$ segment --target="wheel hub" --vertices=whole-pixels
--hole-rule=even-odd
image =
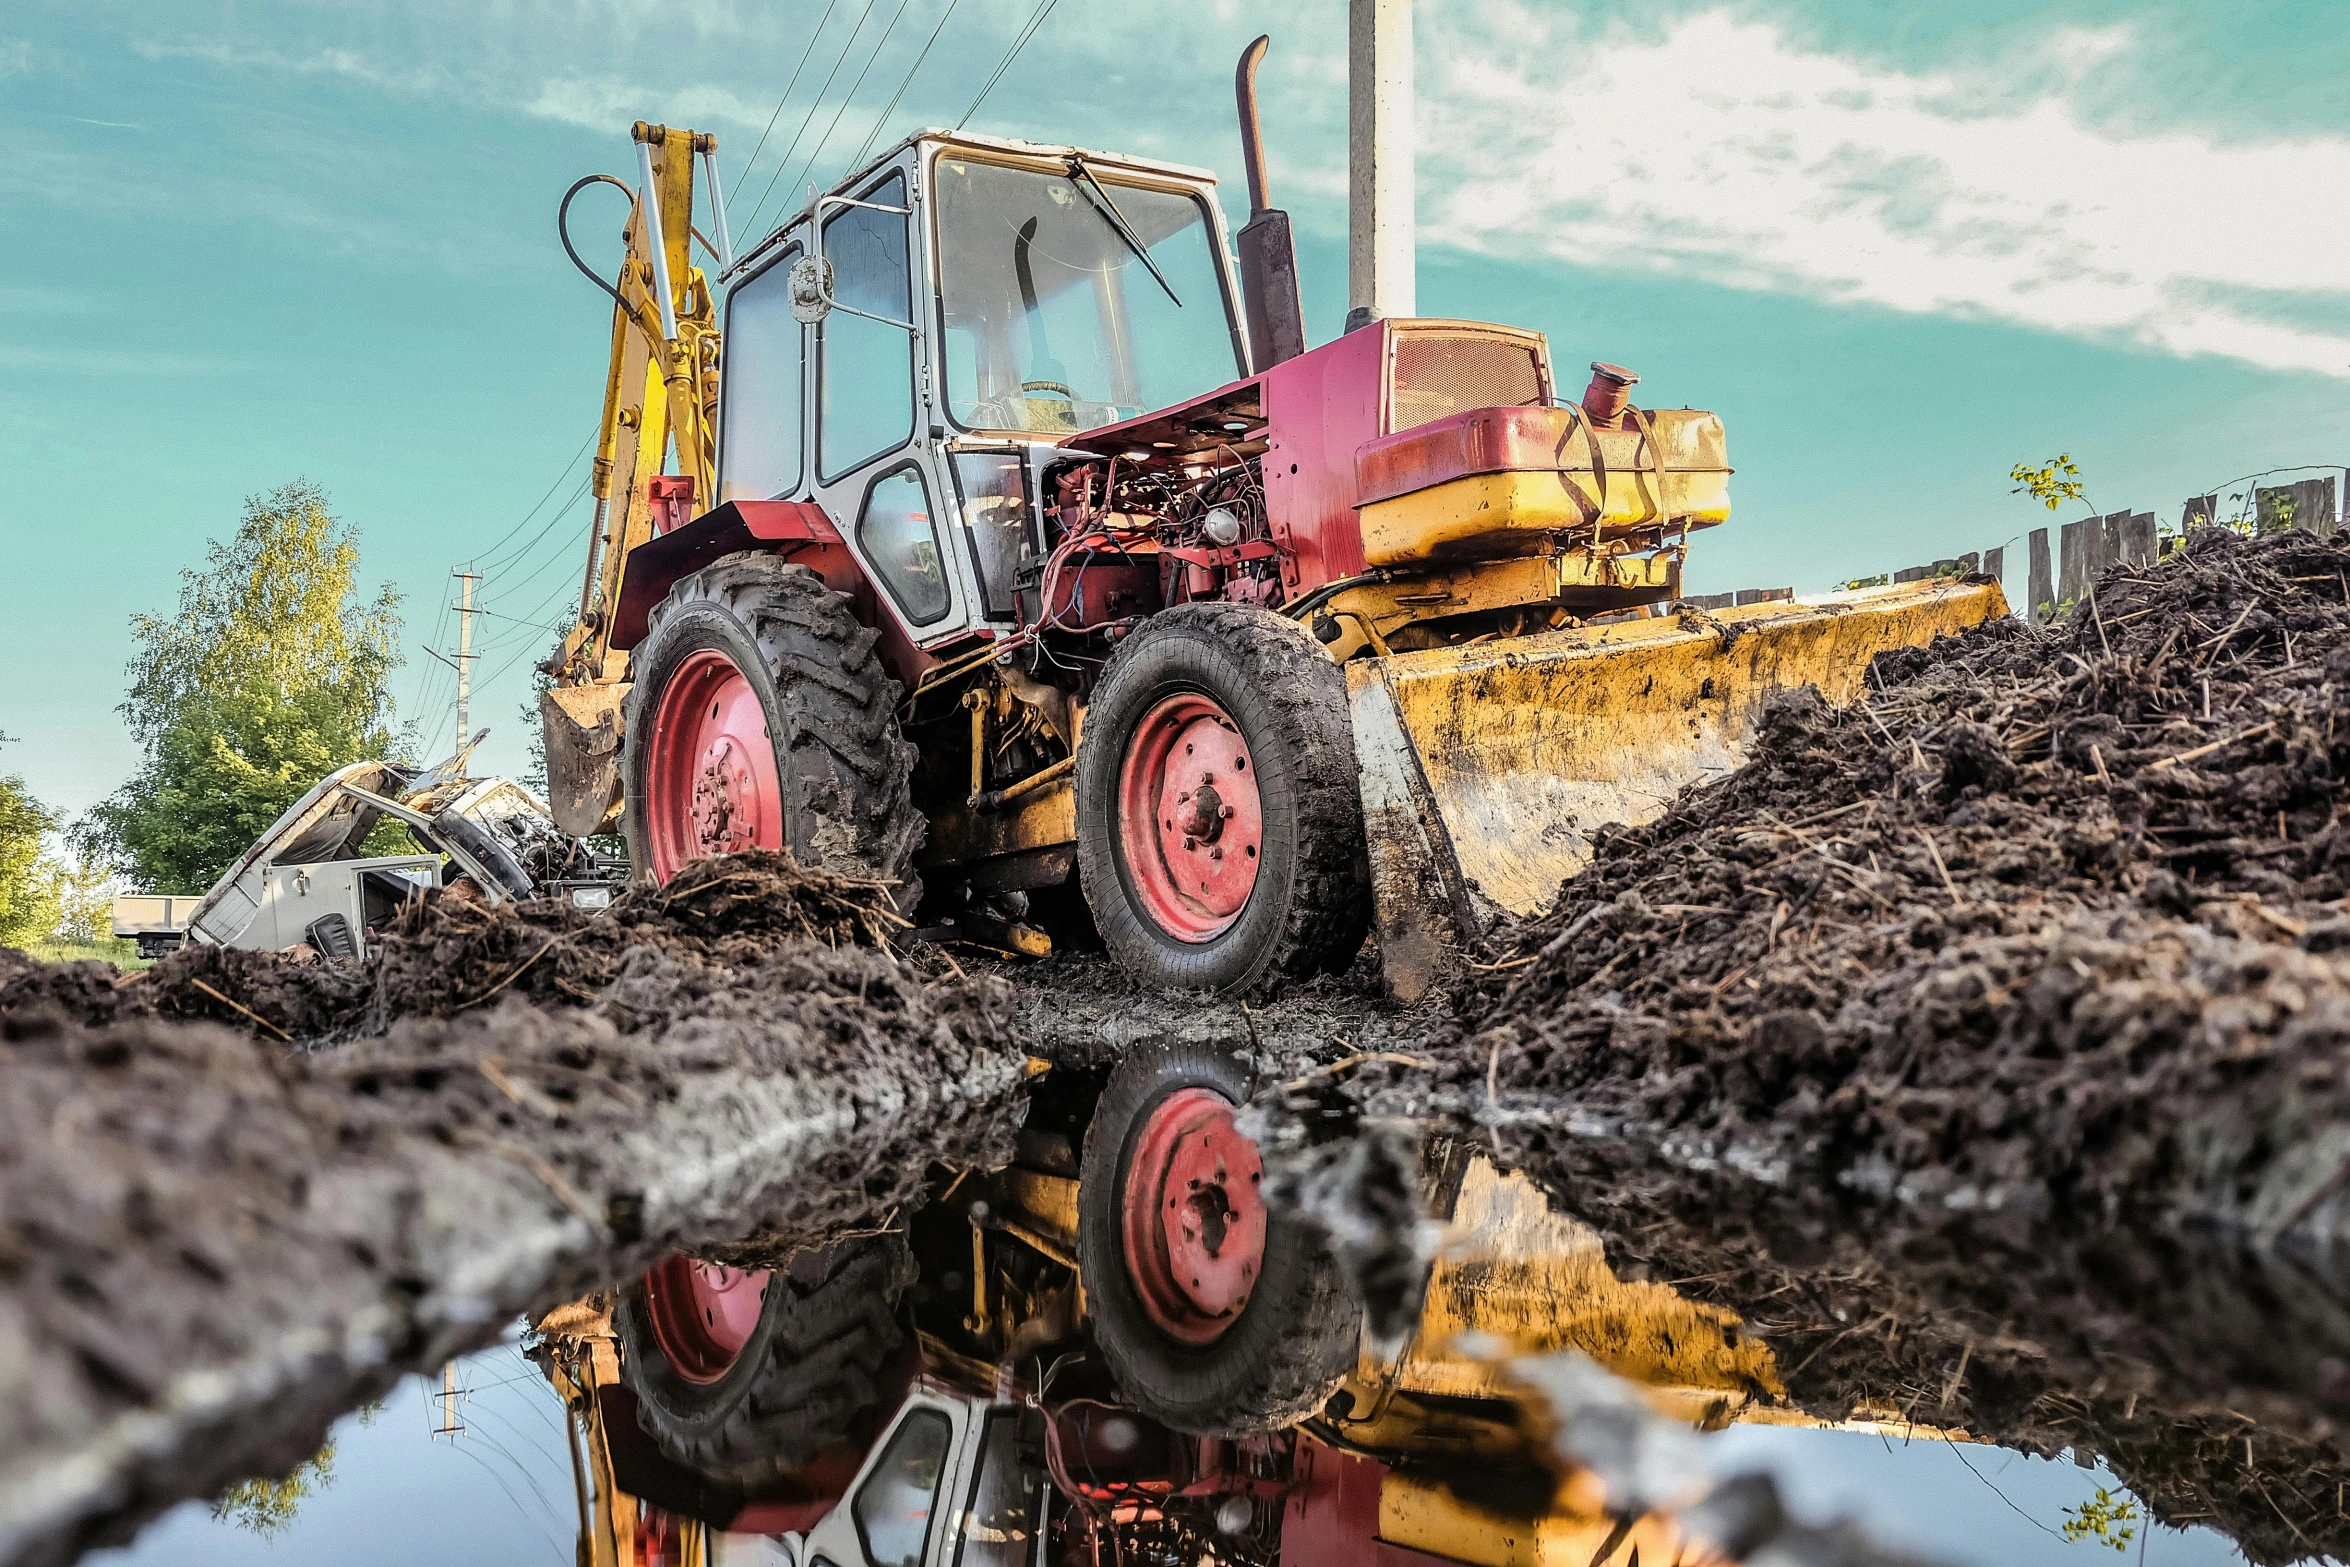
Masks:
[[[715,648],[692,652],[670,673],[659,695],[644,742],[648,747],[643,808],[654,878],[665,883],[691,860],[752,849],[787,847],[774,745],[768,734],[764,709],[753,685],[727,655]]]
[[[673,1369],[686,1381],[705,1385],[719,1380],[736,1363],[763,1315],[764,1297],[773,1274],[767,1270],[747,1271],[673,1254],[644,1275],[644,1286],[648,1317],[654,1338]]]
[[[753,845],[756,829],[757,785],[747,757],[731,735],[721,734],[705,748],[695,779],[690,814],[695,827],[695,841],[703,856],[736,852]]]
[[[1243,1312],[1263,1267],[1268,1219],[1261,1195],[1262,1165],[1255,1144],[1236,1130],[1233,1104],[1209,1088],[1192,1087],[1172,1093],[1154,1109],[1138,1133],[1128,1168],[1123,1205],[1123,1237],[1128,1271],[1146,1313],[1158,1327],[1180,1342],[1202,1346],[1220,1337]]]
[[[1237,725],[1216,701],[1200,693],[1184,693],[1162,700],[1136,725],[1121,764],[1119,784],[1119,844],[1141,911],[1161,930],[1182,942],[1207,942],[1231,926],[1246,906],[1260,871],[1264,815],[1253,760]]]

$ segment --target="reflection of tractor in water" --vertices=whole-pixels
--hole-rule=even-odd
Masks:
[[[1561,1479],[1532,1418],[1494,1368],[1445,1348],[1472,1329],[1530,1351],[1574,1345],[1655,1384],[1674,1413],[1709,1424],[1780,1395],[1770,1353],[1726,1312],[1612,1278],[1590,1233],[1552,1216],[1532,1187],[1457,1149],[1430,1155],[1423,1189],[1453,1226],[1416,1333],[1400,1346],[1373,1345],[1320,1240],[1264,1205],[1256,1149],[1232,1124],[1245,1084],[1235,1063],[1207,1051],[1149,1048],[1105,1076],[1054,1072],[1041,1079],[1013,1166],[988,1174],[940,1175],[934,1199],[897,1234],[846,1240],[766,1272],[673,1258],[599,1308],[566,1308],[539,1323],[558,1386],[579,1415],[597,1479],[588,1531],[596,1562],[636,1567],[701,1540],[711,1559],[775,1560],[773,1536],[804,1537],[799,1560],[853,1567],[1166,1561],[1283,1564],[1588,1561],[1617,1524]],[[1675,1560],[1673,1526],[1650,1518],[1616,1537],[1655,1561]]]

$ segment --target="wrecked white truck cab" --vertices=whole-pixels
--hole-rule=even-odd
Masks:
[[[467,880],[487,902],[567,894],[584,907],[602,907],[614,890],[583,846],[556,830],[543,800],[510,779],[465,777],[462,755],[425,772],[382,761],[360,761],[333,772],[296,802],[227,870],[197,905],[187,925],[186,941],[269,951],[304,943],[330,959],[365,956],[377,929],[428,888]],[[403,824],[421,852],[369,856],[365,842],[386,818]]]

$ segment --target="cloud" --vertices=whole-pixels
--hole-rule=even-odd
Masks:
[[[2186,356],[2218,355],[2273,369],[2350,377],[2341,255],[2350,251],[2350,211],[2329,194],[2350,188],[2350,139],[2223,141],[2202,133],[2125,134],[2090,123],[2076,103],[2082,75],[2130,47],[2126,32],[2053,32],[1996,77],[1911,74],[1797,46],[1781,29],[1716,10],[1681,18],[1653,36],[1589,31],[1517,6],[1501,16],[1482,8],[1472,28],[1429,7],[1420,14],[1420,241],[1513,259],[1548,258],[1693,276],[1725,285],[1912,312],[1995,320]]]
[[[547,81],[524,107],[528,114],[609,134],[617,127],[623,134],[632,122],[643,117],[698,128],[715,124],[757,130],[766,124],[772,105],[754,103],[725,88],[706,84],[664,88],[637,78],[569,78]]]
[[[147,60],[186,60],[228,69],[277,71],[298,75],[340,76],[382,89],[410,93],[429,93],[452,86],[455,80],[449,70],[433,65],[405,68],[386,67],[361,52],[347,48],[327,47],[301,53],[216,41],[167,42],[149,39],[133,41],[132,50]]]

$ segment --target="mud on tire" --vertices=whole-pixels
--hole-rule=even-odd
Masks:
[[[902,1236],[890,1235],[841,1243],[801,1254],[772,1275],[759,1322],[731,1367],[715,1382],[697,1383],[678,1374],[655,1337],[641,1279],[624,1289],[613,1319],[624,1383],[636,1395],[639,1423],[665,1457],[702,1475],[751,1488],[782,1478],[855,1432],[859,1414],[892,1394],[886,1383],[887,1365],[905,1335],[896,1310],[899,1297],[915,1276],[914,1260]]]
[[[624,825],[632,863],[646,876],[654,865],[645,815],[652,718],[664,683],[690,655],[706,650],[724,654],[751,684],[763,707],[782,786],[785,847],[800,864],[896,882],[892,898],[907,912],[920,900],[920,882],[911,865],[927,828],[909,793],[916,748],[901,737],[895,711],[901,688],[885,671],[875,651],[879,633],[859,622],[849,597],[829,588],[814,571],[761,552],[729,555],[679,579],[648,618],[648,634],[632,653],[631,684],[624,706]]]
[[[1207,1089],[1236,1106],[1248,1099],[1247,1073],[1232,1057],[1200,1046],[1152,1046],[1132,1052],[1112,1073],[1086,1133],[1079,1190],[1079,1255],[1097,1347],[1127,1402],[1173,1429],[1199,1435],[1240,1436],[1282,1428],[1320,1409],[1357,1361],[1362,1314],[1317,1232],[1277,1213],[1269,1215],[1262,1264],[1254,1289],[1231,1326],[1209,1344],[1180,1343],[1154,1323],[1129,1272],[1123,1225],[1136,1142],[1155,1109],[1184,1089]]]
[[[1151,985],[1237,991],[1280,977],[1344,970],[1362,946],[1370,921],[1369,870],[1345,680],[1341,671],[1297,624],[1257,606],[1207,601],[1179,606],[1147,619],[1110,660],[1086,714],[1076,767],[1078,850],[1082,884],[1104,944],[1128,971]],[[1189,692],[1209,697],[1236,725],[1253,764],[1262,813],[1262,858],[1246,903],[1229,926],[1205,940],[1183,940],[1153,920],[1121,842],[1120,774],[1142,721],[1171,698]]]

